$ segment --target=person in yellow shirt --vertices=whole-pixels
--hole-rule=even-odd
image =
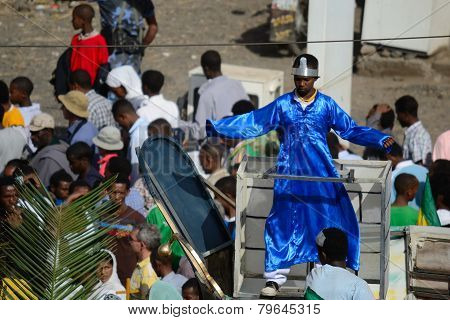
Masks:
[[[138,300],[148,300],[151,287],[158,279],[158,277],[151,264],[150,257],[152,250],[158,250],[160,243],[160,234],[158,229],[155,225],[141,224],[133,229],[129,236],[130,245],[132,249],[136,254],[138,258],[138,262],[132,274],[130,287],[131,291],[131,299]]]
[[[20,126],[24,127],[25,125],[24,119],[19,109],[10,104],[9,89],[5,82],[0,80],[0,102],[2,109],[3,113],[2,124],[3,128],[14,126]]]

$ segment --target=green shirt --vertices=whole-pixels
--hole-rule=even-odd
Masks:
[[[157,226],[160,232],[161,238],[161,244],[165,244],[168,243],[172,236],[172,231],[165,219],[162,213],[157,206],[152,207],[149,212],[147,216],[147,222]],[[173,263],[173,270],[178,270],[180,260],[182,256],[185,256],[184,252],[180,245],[178,241],[175,241],[171,247],[172,251]]]
[[[415,209],[408,206],[400,206],[402,207],[395,206],[391,206],[391,226],[404,226],[415,225],[417,224],[418,216],[418,210]]]

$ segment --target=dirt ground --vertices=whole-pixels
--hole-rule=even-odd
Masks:
[[[154,0],[159,29],[154,45],[170,44],[258,42],[268,40],[268,7],[270,0],[241,1],[237,0]],[[410,77],[403,75],[383,77],[378,75],[363,75],[356,73],[353,78],[352,95],[352,115],[358,123],[364,124],[364,118],[372,104],[383,102],[393,105],[395,99],[405,94],[413,95],[418,101],[420,106],[419,116],[431,135],[434,141],[439,134],[450,128],[450,107],[449,103],[450,79],[444,75],[431,73],[423,76]],[[240,46],[226,47],[208,47],[147,48],[141,69],[158,69],[166,75],[166,82],[163,92],[166,97],[174,100],[186,92],[188,81],[188,70],[198,66],[201,52],[213,48],[220,52],[225,63],[281,70],[285,72],[285,92],[293,88],[290,72],[292,57],[287,51],[277,46],[251,47]],[[1,44],[53,44],[60,45],[69,43],[74,31],[71,25],[71,11],[65,2],[62,6],[64,12],[52,12],[46,9],[38,11],[33,4],[31,11],[16,12],[3,3],[0,3],[0,24]],[[55,116],[60,127],[66,125],[58,105],[53,97],[52,88],[48,82],[57,59],[64,48],[0,48],[0,78],[8,82],[17,75],[25,75],[31,78],[35,85],[32,99],[40,102],[43,109]],[[404,133],[397,122],[394,133],[401,143]],[[100,21],[97,14],[96,23],[97,29]]]

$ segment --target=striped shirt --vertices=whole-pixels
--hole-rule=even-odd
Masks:
[[[112,105],[110,101],[104,97],[98,94],[93,90],[89,90],[86,94],[89,103],[88,106],[89,115],[88,120],[99,130],[106,126],[115,126],[115,121],[113,117],[112,110]]]
[[[405,160],[411,160],[416,163],[421,161],[425,164],[427,160],[428,155],[432,153],[432,143],[430,135],[426,129],[422,125],[421,121],[418,121],[406,129],[405,134],[405,139],[403,145],[403,156]]]

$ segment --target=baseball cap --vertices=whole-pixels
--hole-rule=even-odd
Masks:
[[[36,115],[32,118],[32,119],[29,126],[30,131],[40,131],[46,128],[53,129],[55,128],[55,123],[54,118],[49,114],[45,113],[41,113]]]

